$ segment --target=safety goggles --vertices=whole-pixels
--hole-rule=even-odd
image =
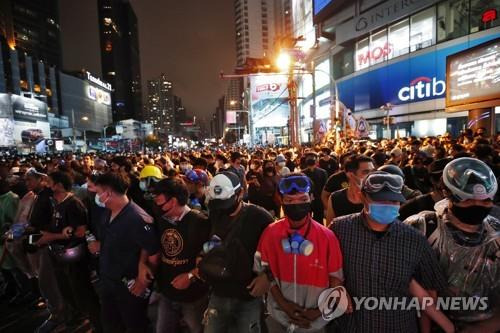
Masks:
[[[294,191],[304,193],[309,193],[311,189],[311,183],[308,177],[304,176],[292,176],[285,178],[281,179],[279,186],[279,190],[281,194],[288,194]]]
[[[368,175],[365,179],[363,183],[363,190],[368,193],[374,193],[378,192],[384,188],[387,188],[394,192],[401,192],[404,182],[402,177],[397,175],[393,175],[385,173],[381,174],[373,173]]]

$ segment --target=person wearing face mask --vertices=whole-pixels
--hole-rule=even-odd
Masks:
[[[344,260],[343,270],[345,278],[344,284],[349,294],[354,297],[385,296],[397,297],[399,299],[410,296],[409,284],[413,278],[423,287],[431,292],[446,289],[446,281],[431,247],[423,236],[397,219],[400,203],[406,201],[401,191],[404,183],[402,177],[376,170],[363,179],[361,188],[364,207],[362,212],[338,218],[332,223],[332,229],[339,239]],[[371,311],[362,305],[350,314],[340,317],[338,321],[340,331],[351,332],[400,332],[415,333],[420,331],[416,310],[401,307]]]
[[[341,285],[344,279],[342,271],[342,255],[339,243],[335,235],[327,228],[313,220],[311,216],[311,198],[310,194],[312,187],[310,179],[302,173],[294,173],[282,178],[279,184],[279,189],[283,202],[284,218],[268,226],[262,235],[255,256],[256,270],[266,272],[272,283],[268,298],[268,311],[270,315],[266,320],[269,331],[274,333],[285,332],[293,325],[295,328],[294,332],[324,332],[324,327],[328,322],[322,318],[318,305],[319,296],[326,288],[334,288]]]
[[[315,221],[323,224],[324,214],[324,209],[323,204],[321,198],[321,194],[324,187],[327,181],[328,177],[327,172],[323,169],[317,167],[317,154],[311,151],[305,154],[305,160],[306,168],[302,172],[311,179],[313,188],[312,192],[313,196],[312,205],[312,215]]]
[[[196,264],[205,242],[209,241],[209,235],[211,228],[207,217],[198,211],[191,210],[187,204],[189,197],[186,185],[179,179],[165,179],[156,184],[154,192],[154,202],[156,206],[155,223],[159,232],[159,239],[161,243],[161,258],[156,280],[160,293],[156,333],[180,332],[180,318],[182,317],[191,333],[199,333],[203,331],[202,321],[203,315],[208,303],[208,286],[199,279],[198,271]]]
[[[444,167],[453,159],[449,158],[444,158],[432,162],[429,167],[429,178],[432,185],[432,191],[426,194],[422,194],[402,204],[400,210],[400,216],[401,220],[405,220],[409,217],[424,211],[433,211],[436,203],[444,199],[444,195],[443,186],[441,180]]]
[[[204,255],[199,265],[200,275],[211,287],[211,293],[208,307],[204,320],[206,333],[257,332],[261,332],[261,323],[262,297],[269,287],[269,283],[265,273],[257,274],[253,271],[253,261],[258,242],[264,229],[274,220],[267,211],[260,207],[242,202],[243,193],[238,176],[231,172],[226,171],[216,175],[210,182],[207,195],[209,200],[209,217],[212,229],[210,239],[204,246]]]
[[[208,213],[208,209],[206,206],[206,197],[205,195],[206,189],[209,183],[209,176],[204,170],[200,169],[193,169],[195,170],[190,170],[184,175],[183,179],[185,182],[188,189],[189,195],[188,205],[190,208],[206,214]]]
[[[328,226],[332,222],[334,218],[351,214],[361,212],[364,206],[363,204],[361,192],[361,182],[364,177],[374,170],[374,162],[370,157],[363,155],[357,154],[349,157],[344,164],[346,174],[349,181],[349,186],[343,190],[336,191],[331,194],[328,202],[326,218]]]
[[[180,160],[179,167],[179,171],[181,174],[185,174],[185,173],[193,168],[188,159],[184,157],[181,157]]]
[[[425,211],[406,219],[405,223],[414,227],[424,234],[438,256],[439,262],[450,284],[443,296],[471,297],[478,298],[487,297],[487,306],[475,310],[463,309],[455,309],[448,313],[462,332],[499,332],[500,325],[500,221],[490,214],[494,205],[493,200],[498,188],[497,180],[489,166],[475,158],[463,157],[451,161],[444,168],[442,175],[442,180],[445,187],[446,198],[436,203],[435,212]]]
[[[52,203],[53,207],[51,221],[46,231],[41,231],[42,236],[35,244],[40,247],[48,246],[58,286],[64,301],[64,306],[69,316],[66,322],[67,328],[80,324],[85,319],[81,315],[88,316],[94,329],[98,332],[102,331],[99,302],[90,280],[90,274],[84,236],[88,228],[88,218],[87,211],[83,203],[74,195],[70,191],[72,187],[72,180],[69,174],[60,171],[56,171],[48,175],[48,186],[52,189],[53,195]]]
[[[260,189],[261,185],[263,182],[263,178],[262,161],[256,158],[253,158],[250,163],[250,170],[246,174],[246,179],[248,186],[248,202],[254,204],[259,205],[261,204]]]
[[[254,202],[265,209],[273,216],[280,216],[280,203],[277,197],[278,186],[280,177],[276,173],[274,162],[269,160],[265,160],[263,164],[262,178],[258,180],[259,185],[257,194],[257,198]]]
[[[129,179],[118,173],[106,173],[98,177],[95,183],[96,187],[95,203],[107,209],[100,222],[101,232],[99,245],[92,254],[99,252],[100,279],[102,291],[100,297],[104,332],[143,332],[148,330],[149,322],[147,315],[148,297],[149,297],[148,288],[153,280],[154,274],[159,258],[159,246],[158,237],[153,224],[153,218],[135,203],[129,200],[126,194],[127,190],[130,185]]]
[[[325,147],[321,149],[321,154],[322,154],[319,161],[319,166],[327,172],[328,176],[329,177],[339,170],[339,164],[336,158],[332,158],[331,154],[332,152],[330,148]]]
[[[276,163],[276,174],[280,176],[285,176],[291,173],[290,169],[286,166],[286,160],[284,156],[280,154],[280,155],[277,156],[275,161]]]
[[[432,186],[431,186],[428,173],[427,166],[428,159],[429,159],[425,153],[419,151],[414,154],[411,164],[406,166],[402,169],[405,175],[405,183],[409,188],[417,190],[424,194],[430,192]]]

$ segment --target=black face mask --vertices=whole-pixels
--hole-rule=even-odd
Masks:
[[[293,221],[299,221],[306,217],[309,212],[310,212],[311,208],[311,204],[312,203],[308,202],[307,203],[297,204],[287,204],[283,205],[283,210],[286,216]]]
[[[264,169],[265,173],[274,173],[274,169],[275,171],[274,167],[267,167]]]
[[[451,211],[455,217],[462,222],[469,225],[479,225],[483,223],[483,221],[488,215],[492,208],[491,207],[475,206],[463,207],[459,207],[453,204]]]
[[[240,199],[234,197],[230,199],[227,200],[235,201],[227,208],[214,208],[209,201],[209,206],[210,214],[212,214],[218,216],[228,216],[236,211],[240,203]]]
[[[314,166],[316,163],[315,159],[307,159],[306,161],[306,165],[310,166]]]

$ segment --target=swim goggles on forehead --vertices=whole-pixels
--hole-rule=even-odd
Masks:
[[[297,192],[305,193],[309,193],[312,185],[310,179],[306,176],[292,176],[285,178],[281,179],[279,186],[279,190],[281,194],[288,194],[295,190]]]
[[[363,188],[366,192],[370,193],[377,192],[381,190],[386,187],[393,191],[397,192],[401,192],[404,182],[402,177],[398,175],[392,175],[382,174],[384,175],[371,174],[366,177],[364,181]]]

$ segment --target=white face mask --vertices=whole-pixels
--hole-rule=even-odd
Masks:
[[[103,203],[101,200],[100,195],[96,193],[95,200],[96,205],[102,208],[106,208],[106,205],[105,205],[109,198],[109,195],[108,197]]]
[[[280,162],[279,161],[278,166],[283,167],[286,165],[286,162]]]

